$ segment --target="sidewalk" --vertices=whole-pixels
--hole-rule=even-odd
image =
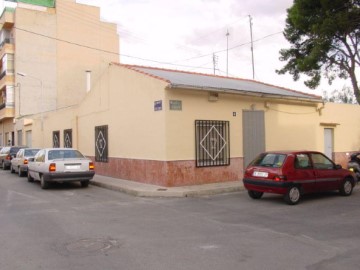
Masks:
[[[117,191],[140,197],[183,197],[211,195],[225,193],[235,192],[243,190],[243,185],[241,181],[239,181],[220,183],[208,184],[192,186],[176,187],[163,187],[154,185],[146,184],[125,180],[98,175],[95,175],[92,181],[90,181],[91,184],[100,187],[112,190]]]

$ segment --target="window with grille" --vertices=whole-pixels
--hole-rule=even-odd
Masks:
[[[64,147],[67,148],[72,148],[72,129],[68,129],[64,130]]]
[[[108,162],[108,126],[106,125],[104,126],[99,126],[95,127],[95,161],[100,162]]]
[[[195,123],[196,150],[196,167],[219,166],[230,165],[230,150],[229,127],[229,121],[196,120]]]
[[[53,148],[59,148],[60,146],[60,131],[53,131]]]

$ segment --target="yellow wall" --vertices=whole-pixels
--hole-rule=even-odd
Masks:
[[[334,132],[334,151],[337,152],[360,151],[360,106],[351,104],[344,104],[326,103],[324,108],[322,111],[322,115],[320,121],[322,130],[325,128],[333,128]]]
[[[80,106],[78,115],[79,123],[79,148],[88,153],[95,155],[94,139],[95,135],[94,126],[109,125],[109,157],[141,159],[165,160],[165,116],[164,111],[154,111],[154,101],[164,99],[164,88],[166,83],[157,79],[148,77],[141,74],[116,65],[110,65],[107,71],[103,75],[101,80],[97,83],[84,101]]]

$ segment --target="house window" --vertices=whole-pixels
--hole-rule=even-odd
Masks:
[[[100,162],[108,162],[108,127],[109,126],[105,125],[103,126],[99,126],[95,127],[95,161]]]
[[[64,147],[67,148],[72,148],[72,129],[68,129],[64,130]]]
[[[59,148],[60,146],[60,131],[53,131],[53,148]]]
[[[18,146],[22,146],[23,144],[23,135],[22,130],[18,130],[17,133],[17,144]]]
[[[196,150],[196,167],[220,166],[229,165],[230,163],[230,156],[229,121],[197,120],[195,122]]]

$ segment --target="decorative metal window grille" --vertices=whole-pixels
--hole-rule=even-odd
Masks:
[[[53,131],[53,148],[59,148],[60,146],[60,131]]]
[[[196,167],[219,166],[230,165],[230,154],[229,121],[196,120],[195,123],[196,150]]]
[[[72,148],[72,129],[66,129],[68,130],[64,130],[64,147],[67,148]]]
[[[104,126],[99,126],[95,127],[95,161],[100,162],[108,162],[108,126],[106,125]]]

